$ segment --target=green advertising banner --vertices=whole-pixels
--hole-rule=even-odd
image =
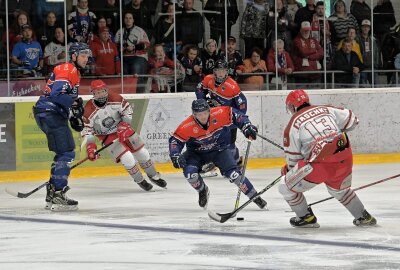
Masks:
[[[15,118],[16,166],[16,170],[38,170],[49,169],[55,153],[49,151],[47,145],[47,140],[45,135],[39,128],[36,123],[32,112],[33,102],[29,102],[25,103],[15,103]],[[134,100],[128,100],[133,108],[133,115],[132,126],[139,134],[143,123],[143,119],[148,105],[148,100],[140,99],[136,99]],[[86,162],[80,166],[111,166],[115,164],[106,151],[101,153],[101,158],[95,162]],[[82,141],[78,132],[72,131],[76,146],[75,151],[76,155],[74,160],[80,160],[86,158],[86,149],[80,149]],[[100,149],[101,146],[100,141],[97,144]]]

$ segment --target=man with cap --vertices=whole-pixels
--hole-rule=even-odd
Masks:
[[[110,38],[110,32],[108,27],[101,27],[99,30],[99,37],[94,39],[90,46],[93,53],[93,58],[95,69],[95,75],[115,75],[121,73],[121,64],[118,50],[114,42]]]
[[[96,137],[101,141],[103,145],[108,144],[114,141],[107,149],[109,153],[117,163],[121,162],[122,164],[133,179],[143,190],[147,191],[151,190],[153,186],[145,180],[136,162],[138,162],[140,167],[145,171],[150,181],[160,187],[165,188],[167,184],[165,180],[161,179],[160,174],[156,170],[153,162],[148,151],[144,146],[144,142],[131,126],[133,109],[130,104],[120,94],[110,93],[106,84],[101,80],[94,80],[91,84],[91,91],[94,97],[86,103],[84,113],[84,128],[80,134],[84,139],[89,160],[94,161],[100,157],[97,154]]]
[[[55,211],[72,211],[78,209],[78,202],[66,196],[66,192],[70,189],[68,185],[68,179],[70,172],[70,164],[75,157],[75,145],[71,130],[68,125],[68,119],[71,126],[75,131],[81,132],[83,128],[83,123],[82,119],[83,111],[83,102],[81,98],[78,99],[80,79],[80,72],[86,65],[91,55],[91,52],[87,44],[78,42],[71,43],[68,50],[70,61],[56,66],[47,82],[45,90],[45,94],[40,97],[33,109],[35,119],[39,127],[47,135],[48,146],[49,150],[55,153],[51,169],[50,179],[47,186],[46,204],[46,208]]]
[[[42,70],[43,66],[43,52],[39,42],[33,40],[33,31],[31,25],[26,24],[21,27],[22,31],[22,40],[15,45],[12,51],[11,56],[11,62],[19,66],[18,69],[20,69],[29,72],[27,73],[31,76],[39,75],[35,72],[38,72]]]
[[[364,19],[361,24],[361,33],[359,39],[361,49],[361,53],[363,58],[363,63],[366,70],[371,70],[373,65],[375,69],[378,69],[380,60],[380,49],[376,40],[371,34],[371,23],[368,19]],[[360,87],[367,87],[372,86],[372,76],[374,76],[374,84],[376,84],[378,76],[376,72],[362,72],[360,75]],[[373,58],[373,63],[371,62]]]
[[[242,73],[243,63],[243,57],[240,52],[236,50],[236,46],[237,42],[235,37],[231,36],[228,37],[228,42],[226,48],[227,54],[226,52],[221,50],[220,55],[220,59],[225,59],[228,63],[228,75],[235,80],[237,80],[237,74],[238,74]]]

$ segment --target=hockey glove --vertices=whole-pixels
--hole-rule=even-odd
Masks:
[[[243,133],[246,138],[256,140],[257,135],[258,131],[257,127],[253,125],[249,122],[244,125],[242,129]]]
[[[81,97],[78,97],[74,102],[71,107],[71,111],[74,117],[78,118],[82,118],[82,117],[84,113],[83,101]]]
[[[82,118],[76,117],[75,116],[71,116],[69,119],[70,124],[71,128],[78,132],[81,132],[83,130],[84,126],[84,124]]]
[[[186,165],[186,161],[183,155],[182,154],[178,154],[180,155],[171,156],[171,159],[174,167],[178,169],[179,168],[184,168]]]
[[[286,163],[281,169],[281,176],[285,176],[286,175],[288,171],[288,167]]]
[[[117,133],[119,141],[122,143],[129,139],[128,138],[132,136],[135,132],[130,126],[128,123],[124,122],[120,122],[118,125],[117,129]]]
[[[91,143],[87,144],[86,148],[87,152],[87,156],[89,160],[93,161],[97,160],[100,156],[97,152],[97,147],[95,143]]]

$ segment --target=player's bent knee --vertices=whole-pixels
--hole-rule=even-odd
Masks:
[[[284,198],[285,200],[289,200],[293,199],[296,195],[296,193],[288,189],[289,188],[285,185],[287,184],[280,184],[278,187],[278,189],[280,193]]]
[[[241,174],[239,170],[235,169],[231,169],[227,171],[222,174],[227,178],[228,178],[231,183],[239,184],[239,183],[241,179]]]
[[[148,161],[150,159],[150,155],[148,151],[145,147],[142,147],[141,149],[136,152],[134,152],[134,155],[135,157],[139,162],[144,161]]]

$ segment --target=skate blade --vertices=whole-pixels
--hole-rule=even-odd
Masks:
[[[204,173],[200,173],[200,176],[203,178],[209,178],[218,176],[218,173],[216,172],[208,172]]]
[[[63,212],[76,211],[78,210],[78,206],[76,205],[72,206],[66,205],[53,204],[50,209],[51,211],[56,212]]]
[[[297,228],[318,228],[320,227],[319,223],[315,223],[313,224],[309,224],[301,226],[293,226],[292,224],[292,227]]]

